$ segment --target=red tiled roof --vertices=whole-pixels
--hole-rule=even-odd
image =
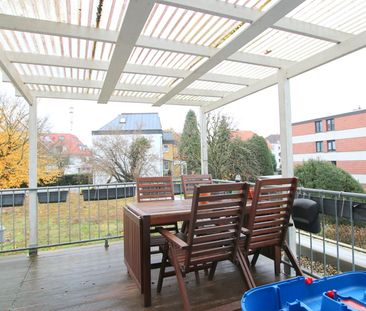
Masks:
[[[231,134],[233,138],[239,138],[244,141],[251,139],[257,133],[255,133],[251,131],[232,131]]]
[[[239,138],[244,141],[251,139],[254,135],[258,135],[254,132],[252,131],[248,131],[242,130],[244,131],[232,131],[231,134],[232,138]],[[271,149],[271,144],[265,137],[265,140],[269,149]]]
[[[72,134],[64,133],[49,133],[44,136],[45,138],[45,142],[52,145],[53,146],[63,146],[63,154],[69,155],[86,156],[91,156],[91,152],[87,147],[87,146],[82,143],[78,137]]]

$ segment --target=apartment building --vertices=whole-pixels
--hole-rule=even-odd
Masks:
[[[329,161],[348,172],[366,188],[366,110],[357,110],[352,112],[299,122],[292,124],[294,164],[298,164],[310,159],[319,159]]]

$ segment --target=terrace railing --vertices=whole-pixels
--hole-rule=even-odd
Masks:
[[[0,253],[17,251],[28,250],[29,230],[30,226],[29,211],[29,194],[31,190],[37,192],[37,248],[51,247],[70,244],[104,240],[107,247],[109,239],[123,237],[123,222],[122,218],[123,208],[128,201],[132,199],[135,194],[135,183],[121,183],[119,184],[89,185],[46,187],[34,189],[12,189],[0,190]]]
[[[297,229],[297,251],[302,266],[306,268],[307,272],[315,276],[335,274],[346,271],[352,271],[366,268],[366,194],[362,194],[303,188],[298,188],[298,197],[307,198],[311,199],[319,203],[320,209],[321,232],[318,234],[311,234]]]
[[[104,240],[107,247],[108,240],[123,237],[123,208],[130,200],[134,200],[135,190],[135,183],[119,183],[117,184],[89,185],[46,187],[31,189],[8,189],[0,190],[0,253],[29,250],[29,191],[37,191],[37,227],[38,239],[37,248],[42,248]],[[318,202],[320,206],[321,232],[317,235],[298,230],[296,234],[298,256],[302,265],[307,272],[315,276],[332,274],[340,272],[366,268],[366,194],[360,194],[312,189],[298,188],[298,197],[310,198]],[[174,184],[175,196],[181,196],[182,188],[179,179]],[[225,182],[216,180],[215,182]]]

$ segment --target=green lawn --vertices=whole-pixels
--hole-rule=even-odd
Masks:
[[[82,195],[76,192],[69,192],[67,202],[61,203],[38,204],[38,245],[40,246],[56,244],[114,236],[118,236],[123,234],[123,219],[122,221],[123,208],[127,203],[135,198],[92,201],[84,201]],[[5,238],[5,242],[0,244],[0,250],[6,250],[26,247],[29,236],[28,203],[28,199],[26,198],[23,206],[0,208],[0,222],[6,229],[4,234]]]

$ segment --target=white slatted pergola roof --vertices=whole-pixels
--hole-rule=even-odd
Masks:
[[[0,63],[6,81],[11,81],[23,97],[30,103],[39,98],[84,99],[106,103],[110,101],[152,104],[157,107],[165,104],[176,105],[201,106],[205,113],[278,83],[278,71],[284,72],[285,78],[290,78],[366,46],[366,1],[360,0],[143,0],[1,0],[0,5]]]
[[[37,194],[34,190],[37,186],[37,98],[47,98],[93,100],[103,103],[111,101],[150,104],[154,106],[171,105],[199,106],[201,129],[201,165],[203,174],[208,170],[205,118],[208,112],[273,85],[278,84],[280,120],[282,175],[292,176],[291,109],[288,79],[366,46],[366,0],[0,0],[0,65],[6,81],[10,81],[30,105],[29,132],[29,187],[33,189],[29,195],[29,225],[30,231],[29,246],[32,254],[37,245]],[[292,232],[290,242],[291,248],[295,247]]]

